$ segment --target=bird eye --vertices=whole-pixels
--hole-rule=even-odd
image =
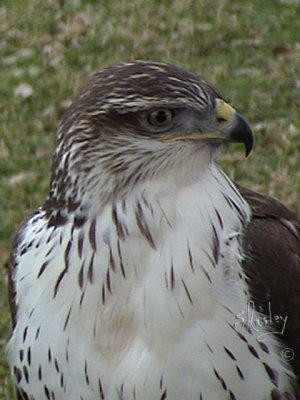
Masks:
[[[173,111],[169,109],[156,109],[158,110],[151,111],[148,115],[148,122],[152,125],[156,127],[167,127],[172,122],[173,118]]]

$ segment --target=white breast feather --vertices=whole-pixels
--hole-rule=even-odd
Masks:
[[[9,354],[12,365],[20,365],[18,350],[31,348],[31,370],[35,371],[24,386],[36,399],[44,398],[44,390],[39,377],[40,368],[43,380],[58,399],[99,399],[99,393],[109,400],[159,400],[165,397],[172,400],[198,400],[201,392],[203,399],[227,399],[232,392],[236,399],[263,399],[274,387],[262,362],[277,371],[279,388],[284,389],[288,384],[287,371],[273,351],[274,343],[269,335],[265,343],[269,349],[269,354],[258,345],[256,332],[249,333],[244,326],[235,326],[237,315],[247,308],[246,284],[242,277],[240,243],[243,225],[250,217],[249,207],[231,185],[227,177],[212,165],[210,173],[181,188],[166,186],[163,182],[138,188],[126,201],[114,204],[119,227],[114,220],[111,205],[99,210],[97,217],[78,229],[72,229],[72,223],[54,229],[50,239],[43,212],[37,222],[28,224],[25,230],[23,242],[34,241],[31,250],[17,259],[19,263],[15,276],[17,292],[18,323],[9,345]],[[66,258],[69,267],[58,284],[58,278],[64,269]],[[137,222],[137,210],[142,213],[142,221]],[[255,348],[258,358],[249,351],[249,346]],[[48,263],[41,274],[41,267],[46,259]],[[230,358],[225,348],[231,352],[234,358]],[[245,338],[246,342],[239,337],[239,332]],[[238,374],[237,366],[244,378]]]

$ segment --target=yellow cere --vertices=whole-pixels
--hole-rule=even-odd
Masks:
[[[236,113],[235,109],[221,99],[217,98],[216,100],[217,110],[217,115],[218,117],[224,119],[225,121],[229,121],[234,117],[232,116]]]

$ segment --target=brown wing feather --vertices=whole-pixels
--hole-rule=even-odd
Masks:
[[[252,220],[245,232],[244,243],[245,258],[243,264],[244,269],[249,279],[250,292],[257,306],[269,314],[269,304],[273,315],[287,316],[287,321],[285,329],[281,337],[285,346],[293,350],[295,356],[291,361],[296,374],[300,377],[300,222],[295,214],[288,209],[281,203],[271,197],[260,194],[237,185],[242,195],[248,202],[252,210]]]

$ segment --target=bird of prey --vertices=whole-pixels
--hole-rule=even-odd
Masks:
[[[236,186],[221,170],[214,161],[224,143],[244,142],[247,156],[252,147],[252,132],[247,122],[201,77],[174,66],[158,62],[136,61],[108,67],[96,73],[62,119],[58,131],[48,199],[21,226],[16,236],[11,260],[10,289],[13,329],[8,346],[8,353],[18,399],[43,400],[233,400],[294,399],[296,377],[291,365],[283,357],[284,346],[279,335],[268,326],[262,307],[271,302],[273,313],[283,317],[299,310],[299,225],[290,213],[276,202]],[[299,348],[299,338],[292,329],[299,326],[299,318],[286,324],[287,339],[293,349]],[[288,299],[285,276],[292,280]],[[251,320],[244,318],[251,304]],[[293,366],[299,367],[299,355]]]

